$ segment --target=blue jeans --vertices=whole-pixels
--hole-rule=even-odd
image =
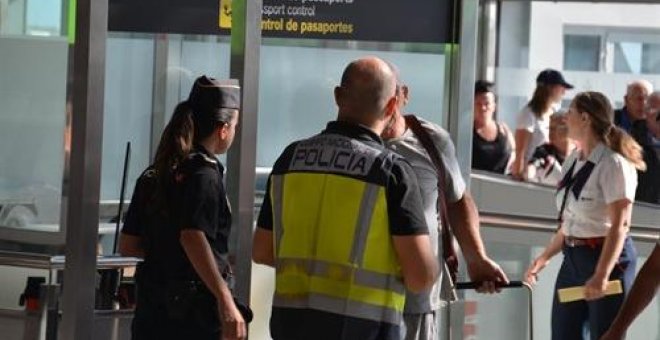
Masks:
[[[591,340],[597,340],[605,333],[614,319],[628,292],[634,280],[637,254],[631,239],[627,237],[624,242],[624,246],[617,263],[609,276],[609,280],[621,280],[625,294],[610,295],[594,301],[581,300],[567,303],[559,303],[556,291],[562,288],[584,285],[592,276],[596,268],[603,246],[592,247],[586,246],[568,247],[564,246],[563,250],[564,258],[556,282],[552,313],[552,340],[579,340],[588,339],[588,333]]]

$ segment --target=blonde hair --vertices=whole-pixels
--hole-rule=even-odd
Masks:
[[[626,132],[613,124],[613,110],[608,98],[601,93],[588,91],[577,94],[573,100],[573,104],[579,113],[585,112],[591,117],[591,127],[597,138],[603,142],[614,151],[620,154],[634,165],[637,170],[646,170],[646,165],[643,160],[642,147]]]

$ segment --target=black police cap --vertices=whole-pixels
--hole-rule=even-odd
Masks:
[[[241,90],[236,81],[231,80],[227,81],[219,81],[213,78],[204,75],[196,79],[189,95],[188,101],[196,117],[205,120],[209,119],[220,120],[220,114],[219,113],[221,109],[235,109],[240,110],[240,100]]]

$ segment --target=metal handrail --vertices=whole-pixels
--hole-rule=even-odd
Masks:
[[[8,266],[30,268],[34,269],[55,270],[60,270],[64,269],[65,260],[65,256],[59,255],[55,256],[43,254],[5,251],[0,251],[0,266]],[[97,269],[115,269],[135,266],[143,260],[135,257],[107,256],[99,256],[97,259]]]
[[[489,227],[511,229],[549,233],[554,233],[557,229],[556,221],[545,218],[523,217],[512,215],[500,214],[484,212],[480,212],[480,217],[481,225],[485,227]],[[653,243],[658,241],[658,230],[651,228],[631,226],[630,236],[637,241]]]

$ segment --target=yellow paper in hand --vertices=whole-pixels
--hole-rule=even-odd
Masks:
[[[572,287],[560,289],[557,291],[559,300],[562,303],[570,302],[585,299],[585,286],[578,286],[576,287]],[[605,295],[610,295],[619,294],[623,292],[621,282],[620,280],[608,281],[607,287],[605,291]]]

